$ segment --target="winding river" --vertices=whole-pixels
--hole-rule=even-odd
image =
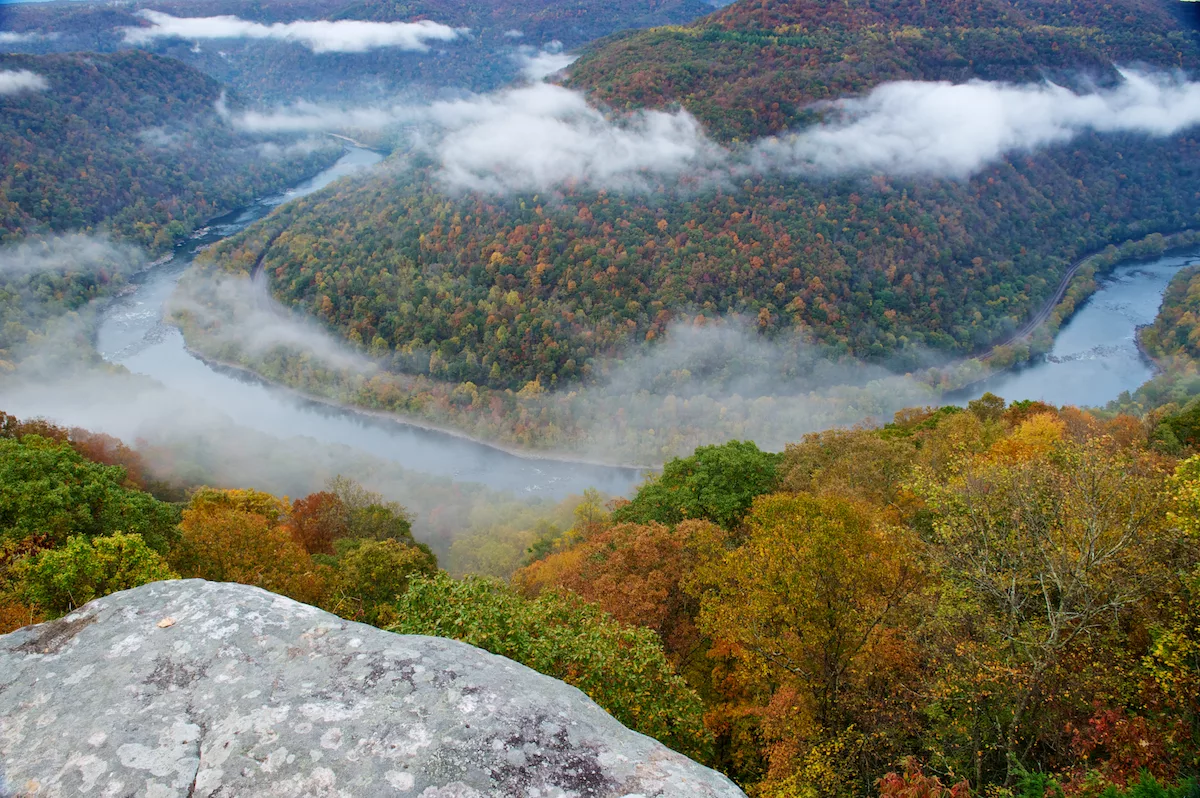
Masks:
[[[106,359],[197,398],[247,427],[283,438],[301,433],[323,443],[339,443],[398,463],[406,468],[517,493],[558,499],[592,486],[610,494],[627,495],[642,477],[638,470],[524,456],[455,435],[305,399],[291,391],[201,361],[187,351],[178,329],[162,321],[163,306],[198,249],[239,231],[288,200],[316,191],[337,179],[374,165],[382,156],[352,145],[336,164],[305,183],[220,219],[176,252],[174,261],[141,274],[131,291],[112,303],[101,317],[96,346]],[[1103,404],[1127,390],[1134,390],[1153,373],[1135,345],[1136,327],[1153,321],[1167,283],[1179,267],[1200,261],[1199,252],[1119,266],[1061,331],[1050,354],[1034,364],[996,377],[946,400],[962,402],[990,390],[1010,400],[1039,399],[1055,404]]]
[[[1004,373],[946,397],[947,401],[958,403],[977,398],[989,391],[1008,400],[1038,400],[1057,405],[1104,405],[1126,391],[1132,392],[1154,375],[1154,368],[1136,346],[1137,327],[1153,323],[1161,304],[1164,292],[1175,273],[1185,266],[1200,264],[1200,248],[1118,266],[1100,282],[1099,288],[1059,331],[1050,352],[1030,364]]]
[[[135,282],[134,289],[111,304],[101,317],[95,345],[106,360],[123,365],[132,372],[153,378],[168,388],[201,398],[212,409],[226,413],[242,425],[283,438],[301,433],[320,442],[343,444],[421,472],[487,485],[491,488],[558,499],[593,487],[613,495],[629,494],[642,477],[638,470],[521,456],[459,436],[304,399],[293,392],[207,365],[186,350],[180,330],[162,321],[163,307],[198,248],[240,231],[286,201],[317,191],[335,180],[367,168],[381,160],[380,154],[350,145],[339,162],[303,184],[214,221],[205,232],[177,250],[173,262],[144,272]]]

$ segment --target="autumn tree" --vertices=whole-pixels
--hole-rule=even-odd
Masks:
[[[643,525],[624,523],[594,534],[579,544],[535,562],[515,574],[512,583],[528,595],[536,595],[545,589],[566,588],[596,604],[622,622],[648,628],[657,633],[677,666],[696,652],[701,641],[694,620],[698,607],[697,599],[684,590],[683,583],[697,564],[698,551],[692,542],[704,538],[724,539],[725,534],[711,523],[702,521],[685,521],[673,529],[657,523]]]
[[[1045,413],[1025,420],[1015,432],[978,454],[965,447],[953,461],[942,465],[945,477],[924,466],[917,471],[912,487],[926,502],[930,515],[923,532],[935,569],[946,582],[936,623],[942,628],[947,710],[983,714],[983,724],[966,724],[975,730],[998,729],[995,737],[965,739],[961,745],[980,752],[967,764],[978,780],[994,775],[1011,785],[1035,742],[1029,737],[1031,718],[1039,705],[1049,672],[1061,659],[1163,584],[1173,538],[1166,524],[1165,494],[1157,460],[1143,450],[1114,448],[1108,438],[1068,439],[1064,421]]]
[[[205,488],[197,491],[184,511],[180,525],[181,539],[170,555],[170,564],[181,576],[254,585],[308,603],[318,603],[324,590],[324,574],[281,523],[286,513],[285,502],[269,494],[248,490],[223,491]]]
[[[698,622],[704,632],[730,644],[738,664],[737,677],[744,683],[757,685],[773,715],[764,731],[772,744],[770,779],[786,779],[824,744],[840,750],[848,743],[838,737],[857,720],[852,694],[864,685],[892,633],[889,628],[906,599],[920,583],[919,545],[902,529],[879,523],[866,505],[840,498],[777,494],[758,498],[746,520],[746,539],[741,545],[697,569],[691,587],[702,600]]]

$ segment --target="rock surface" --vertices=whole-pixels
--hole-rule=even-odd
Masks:
[[[102,598],[59,620],[0,636],[0,796],[296,796],[419,796],[425,798],[616,796],[707,798],[744,796],[728,779],[619,724],[578,690],[506,659],[451,640],[387,633],[251,587],[186,580],[156,583]]]

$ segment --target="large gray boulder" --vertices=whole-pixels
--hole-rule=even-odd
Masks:
[[[619,724],[580,691],[509,660],[451,640],[387,633],[252,587],[192,580],[156,583],[102,598],[59,620],[0,636],[0,796],[220,796],[227,798],[262,796],[409,796],[425,798],[479,798],[483,796],[670,796],[704,798],[744,796],[728,779]]]

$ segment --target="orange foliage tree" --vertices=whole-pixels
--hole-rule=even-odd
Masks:
[[[170,564],[181,576],[254,585],[308,603],[318,603],[323,595],[325,579],[323,572],[280,522],[288,508],[285,502],[269,494],[248,490],[223,491],[205,488],[196,493],[183,513],[180,542],[171,553]]]

